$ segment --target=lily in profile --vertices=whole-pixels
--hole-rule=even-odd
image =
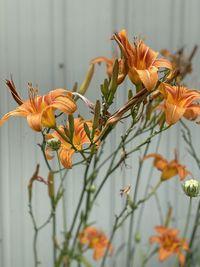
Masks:
[[[93,256],[94,260],[98,260],[101,258],[102,258],[108,248],[108,250],[111,255],[112,251],[112,247],[108,239],[105,234],[101,231],[98,230],[94,227],[89,226],[89,227],[84,228],[82,232],[79,235],[79,243],[84,246],[87,246],[87,248],[92,249],[93,249]]]
[[[158,243],[159,247],[158,255],[160,261],[165,261],[166,259],[174,254],[178,257],[179,263],[181,267],[183,267],[185,262],[185,256],[183,252],[189,250],[188,242],[184,239],[179,238],[178,235],[178,230],[173,228],[168,228],[164,226],[158,226],[154,228],[159,234],[159,236],[154,236],[150,237],[149,241],[151,244],[155,242]]]
[[[141,40],[137,40],[132,44],[129,42],[126,31],[124,29],[118,33],[113,35],[113,39],[115,39],[119,46],[127,62],[128,68],[128,75],[131,81],[138,87],[144,86],[148,90],[153,90],[157,83],[159,78],[158,73],[159,68],[173,69],[171,63],[167,60],[162,58],[158,58],[159,53],[154,51],[149,47]]]
[[[160,172],[161,170],[161,175],[160,180],[163,181],[169,180],[171,178],[177,175],[179,176],[181,181],[185,179],[187,175],[191,174],[186,168],[184,165],[180,164],[177,158],[176,153],[175,155],[175,159],[169,161],[166,159],[161,155],[157,153],[154,153],[146,155],[144,159],[151,158],[151,157],[154,158],[154,163],[153,161],[154,167],[156,167]]]
[[[198,104],[192,103],[196,100],[200,99],[200,93],[198,90],[192,89],[188,89],[187,87],[181,86],[172,86],[168,84],[164,83],[162,83],[159,87],[159,89],[161,93],[164,97],[164,104],[162,107],[165,113],[166,117],[166,121],[169,125],[174,124],[180,119],[184,116],[186,119],[193,120],[197,118],[197,117],[200,113],[200,105]]]
[[[12,116],[16,116],[23,117],[27,118],[27,121],[30,127],[35,131],[41,131],[43,127],[54,128],[56,125],[55,115],[54,114],[55,110],[59,110],[64,113],[71,114],[75,112],[77,108],[76,104],[72,97],[72,93],[64,89],[59,88],[51,91],[47,94],[43,96],[39,96],[37,88],[33,88],[31,83],[28,86],[29,100],[23,100],[17,92],[13,81],[7,81],[7,84],[15,101],[16,101],[19,106],[14,110],[7,113],[3,117],[0,121],[0,126]]]
[[[66,131],[69,131],[69,126],[68,124],[65,128],[63,125],[59,126],[56,130],[46,136],[47,142],[48,143],[52,140],[58,139],[60,142],[58,150],[58,155],[61,162],[64,167],[68,169],[72,168],[72,158],[73,154],[77,151],[81,151],[82,150],[84,145],[87,144],[91,144],[91,141],[85,131],[84,124],[87,124],[88,129],[92,132],[92,128],[93,122],[88,120],[87,121],[82,119],[83,118],[75,118],[74,121],[74,127],[73,136],[71,139],[66,135]],[[51,146],[47,146],[46,149],[46,153],[47,159],[52,159],[52,157],[50,153],[53,149],[52,150]],[[99,134],[99,130],[96,130],[94,136],[93,140],[97,139]],[[99,142],[98,140],[95,145],[98,146]]]
[[[90,62],[93,64],[98,64],[105,63],[106,65],[106,69],[108,77],[112,78],[114,63],[115,65],[115,60],[118,60],[119,67],[119,71],[117,81],[118,84],[121,84],[124,80],[126,76],[128,71],[125,60],[123,58],[117,59],[113,57],[114,58],[109,58],[101,56],[96,58],[95,58]]]

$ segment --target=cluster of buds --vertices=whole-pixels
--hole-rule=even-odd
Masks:
[[[186,181],[185,181],[182,186],[184,192],[187,196],[192,197],[196,197],[200,195],[200,184],[197,180],[193,179],[191,179]]]
[[[58,151],[61,145],[61,141],[57,138],[52,138],[48,140],[47,141],[47,146],[53,151]]]

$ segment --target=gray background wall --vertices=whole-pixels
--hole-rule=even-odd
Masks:
[[[99,1],[95,0],[0,0],[0,116],[15,108],[15,104],[5,88],[4,81],[12,74],[20,93],[26,98],[27,94],[26,86],[28,81],[38,84],[41,94],[58,87],[71,88],[76,80],[79,84],[84,78],[90,59],[100,55],[111,56],[116,46],[109,40],[113,32],[126,28],[130,37],[138,35],[145,38],[147,44],[155,50],[163,48],[168,48],[173,51],[183,46],[191,49],[195,44],[200,45],[200,28],[199,20],[200,0],[194,0],[103,0]],[[33,266],[32,247],[32,225],[28,214],[27,197],[27,184],[37,162],[43,162],[39,148],[33,146],[41,140],[39,135],[32,132],[27,126],[25,120],[17,119],[10,119],[0,130],[0,251],[0,267],[18,267]],[[127,163],[131,166],[127,171],[119,170],[107,184],[102,196],[98,200],[96,211],[91,216],[98,221],[98,226],[108,233],[115,215],[123,204],[118,192],[121,186],[130,182],[134,188],[135,179],[137,168],[135,158],[129,158]],[[172,179],[161,191],[161,203],[166,209],[169,199],[172,203],[177,217],[175,225],[182,227],[186,210],[187,200],[182,194],[179,187],[178,179]],[[178,125],[172,129],[162,139],[159,151],[165,151],[165,156],[172,158],[172,151],[176,147],[180,150],[181,160],[188,164],[194,175],[199,179],[199,172],[187,154],[185,146],[180,139],[180,130]],[[70,216],[77,201],[77,193],[83,180],[79,175],[80,169],[70,172],[66,185],[66,191],[68,196],[66,200],[67,214],[70,222]],[[153,226],[159,223],[159,217],[156,210],[155,201],[151,200],[144,218],[142,234],[144,245],[152,233]],[[38,184],[35,189],[35,211],[39,221],[47,215],[49,205],[44,193],[44,188]],[[42,233],[39,243],[39,254],[45,266],[52,266],[52,260],[49,256],[50,250],[49,226]],[[99,96],[99,83],[105,75],[102,68],[96,67],[95,79],[87,95],[92,100]],[[200,54],[199,51],[194,61],[195,71],[187,81],[190,86],[200,88]],[[120,240],[126,241],[127,237],[126,227],[125,226],[115,239],[115,247],[117,248]],[[117,106],[126,99],[126,89],[121,87],[117,97]],[[118,141],[118,134],[114,133],[105,154],[114,148]],[[125,253],[121,252],[118,258],[118,267],[123,266]],[[198,143],[198,126],[193,126],[194,142]],[[47,176],[47,170],[42,166],[42,175]],[[153,142],[150,152],[154,151],[157,142]],[[142,177],[144,182],[148,172],[144,172]],[[159,173],[155,171],[155,180],[159,178]],[[118,131],[123,132],[123,127],[119,126]]]

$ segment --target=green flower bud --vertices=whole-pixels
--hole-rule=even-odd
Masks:
[[[185,181],[182,186],[183,190],[187,196],[192,197],[196,197],[200,195],[200,184],[197,180],[191,179],[186,181]]]
[[[60,148],[61,144],[61,141],[57,138],[53,138],[48,140],[47,141],[47,145],[51,150],[56,151]]]
[[[96,186],[93,184],[89,186],[85,189],[89,192],[94,193],[96,190]]]
[[[138,231],[135,235],[135,242],[138,243],[141,241],[141,236],[139,232]]]

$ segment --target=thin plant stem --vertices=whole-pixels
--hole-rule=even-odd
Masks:
[[[183,233],[183,239],[186,237],[189,225],[190,219],[191,219],[191,215],[192,201],[192,197],[190,197],[188,209],[186,220],[185,227]]]
[[[58,151],[56,151],[57,158],[59,170],[60,180],[61,190],[63,191],[62,202],[62,207],[63,219],[63,223],[64,231],[66,234],[67,230],[67,225],[66,210],[65,199],[65,195],[63,183],[64,179],[62,175],[61,168],[61,166],[59,158]]]
[[[116,231],[118,228],[118,223],[120,219],[126,211],[127,209],[128,203],[128,199],[127,199],[125,207],[123,209],[119,215],[115,217],[115,222],[112,229],[111,235],[109,239],[108,246],[106,248],[106,252],[105,250],[104,256],[101,263],[100,267],[104,267],[105,265],[109,250],[109,246],[112,242]]]
[[[29,201],[29,214],[30,214],[34,229],[33,247],[34,259],[34,266],[37,267],[39,264],[37,249],[37,244],[38,230],[39,232],[37,225],[33,212],[32,207],[32,203],[33,202]]]
[[[133,261],[134,256],[132,252],[132,239],[133,229],[134,215],[135,213],[133,212],[131,216],[129,226],[128,242],[128,246],[127,263],[127,267],[131,266],[131,264]],[[135,203],[136,202],[138,189],[141,175],[141,173],[144,161],[144,158],[148,151],[150,144],[150,142],[147,142],[146,145],[145,150],[143,156],[140,160],[139,162],[139,166],[137,175],[136,182],[133,199],[133,203]],[[151,135],[153,131],[153,129],[152,128]]]
[[[57,252],[56,249],[57,251],[56,246],[56,210],[55,203],[53,198],[51,198],[51,204],[53,212],[52,221],[52,233],[53,249],[53,260],[55,266],[56,263]]]

